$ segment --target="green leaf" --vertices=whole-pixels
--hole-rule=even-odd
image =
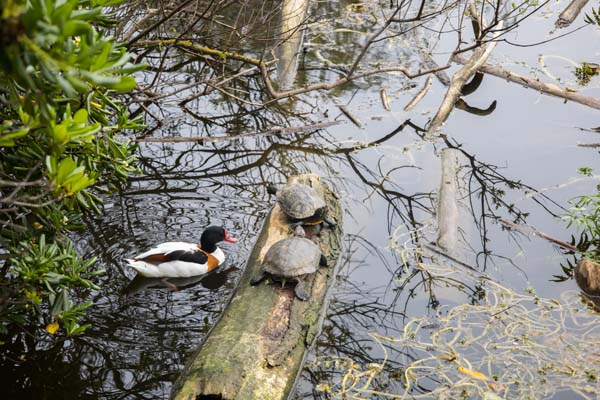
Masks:
[[[88,114],[87,110],[82,108],[83,109],[78,110],[73,117],[73,121],[79,124],[83,124],[87,123],[88,118]]]
[[[132,90],[137,87],[137,83],[133,77],[126,76],[121,78],[121,80],[117,83],[110,86],[113,89],[119,92],[124,93],[128,92]]]
[[[79,20],[70,20],[65,23],[62,34],[65,36],[83,36],[88,34],[93,28],[89,23]]]
[[[29,128],[23,128],[16,131],[9,133],[0,136],[0,146],[3,147],[11,147],[15,145],[15,139],[17,139],[26,136],[29,131]]]

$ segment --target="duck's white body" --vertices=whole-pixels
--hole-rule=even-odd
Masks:
[[[221,249],[217,247],[216,250],[210,253],[203,251],[198,244],[183,242],[165,242],[131,259],[127,259],[129,266],[133,268],[142,276],[154,278],[179,278],[195,276],[205,274],[223,263],[225,259],[225,255]]]

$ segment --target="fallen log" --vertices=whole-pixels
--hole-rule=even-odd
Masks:
[[[488,64],[483,64],[479,69],[480,72],[496,76],[527,87],[538,90],[541,92],[576,102],[596,109],[600,109],[600,99],[579,94],[579,93],[562,88],[554,84],[545,83],[534,77],[528,77],[512,72],[501,67]],[[452,60],[461,64],[466,64],[468,59],[460,55],[455,55]]]
[[[556,28],[564,28],[569,26],[577,17],[585,6],[589,0],[572,0],[559,16],[555,24]]]
[[[338,222],[337,227],[323,229],[315,236],[315,227],[307,228],[307,236],[319,245],[327,259],[328,267],[321,267],[309,283],[310,299],[304,303],[294,296],[293,287],[262,283],[256,286],[250,286],[250,280],[260,271],[262,259],[271,245],[290,235],[288,231],[289,221],[278,205],[274,206],[267,218],[251,254],[237,289],[221,317],[206,337],[198,351],[192,358],[173,387],[170,399],[183,400],[217,399],[226,400],[271,400],[287,398],[301,369],[305,354],[318,334],[327,306],[327,292],[333,281],[341,246],[341,212],[338,197],[313,174],[290,177],[289,182],[300,182],[312,186],[326,200],[331,218]]]

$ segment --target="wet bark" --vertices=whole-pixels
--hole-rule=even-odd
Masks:
[[[170,398],[180,400],[205,399],[247,400],[258,399],[263,400],[286,399],[302,366],[304,357],[319,332],[327,306],[327,293],[334,279],[341,246],[341,212],[338,197],[313,174],[290,177],[290,181],[296,181],[311,185],[323,196],[328,205],[330,217],[339,223],[335,228],[323,228],[317,236],[313,227],[307,229],[307,235],[319,245],[327,259],[328,267],[320,267],[308,285],[312,295],[306,303],[295,298],[292,284],[282,288],[280,284],[262,284],[250,286],[249,281],[261,270],[261,262],[266,252],[272,244],[288,236],[289,221],[276,204],[266,220],[249,259],[246,269],[229,304],[177,381]]]

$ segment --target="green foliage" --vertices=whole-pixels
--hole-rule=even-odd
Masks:
[[[575,72],[574,73],[580,85],[583,86],[587,85],[591,80],[592,77],[600,73],[600,65],[593,63],[582,62],[580,66],[575,68]]]
[[[89,291],[95,289],[93,278],[102,271],[93,270],[94,259],[84,259],[78,256],[66,233],[81,226],[82,214],[89,211],[98,212],[101,203],[96,193],[118,190],[129,174],[136,172],[135,146],[118,136],[125,130],[142,128],[139,120],[131,119],[126,108],[118,99],[118,94],[129,91],[136,86],[133,74],[143,67],[129,63],[130,57],[125,48],[100,29],[112,23],[111,16],[104,13],[103,6],[115,4],[115,0],[4,0],[0,6],[0,247],[5,259],[0,278],[0,330],[5,332],[15,324],[25,324],[44,329],[53,335],[60,326],[68,334],[81,333],[87,326],[79,323],[90,303],[84,300]]]
[[[586,14],[584,20],[586,23],[590,24],[594,24],[600,26],[600,8],[597,10],[592,9],[592,12],[590,16],[590,14]]]
[[[562,218],[567,221],[568,227],[575,226],[585,240],[580,240],[578,248],[585,252],[585,257],[590,258],[596,261],[600,261],[600,189],[597,194],[580,196],[570,201],[570,212]],[[578,169],[580,173],[586,176],[592,176],[593,170],[588,167]]]
[[[105,271],[90,269],[97,259],[93,258],[85,260],[78,256],[70,241],[46,243],[45,235],[41,235],[38,242],[24,242],[10,250],[20,256],[13,259],[12,270],[16,275],[27,299],[31,302],[26,305],[38,310],[38,314],[42,314],[40,307],[46,306],[50,312],[51,317],[62,322],[69,334],[82,332],[87,326],[80,326],[78,320],[83,315],[83,311],[91,306],[92,302],[85,302],[81,304],[75,304],[70,298],[69,291],[74,287],[85,289],[98,289],[91,279]],[[43,303],[40,295],[42,289],[48,303]]]

